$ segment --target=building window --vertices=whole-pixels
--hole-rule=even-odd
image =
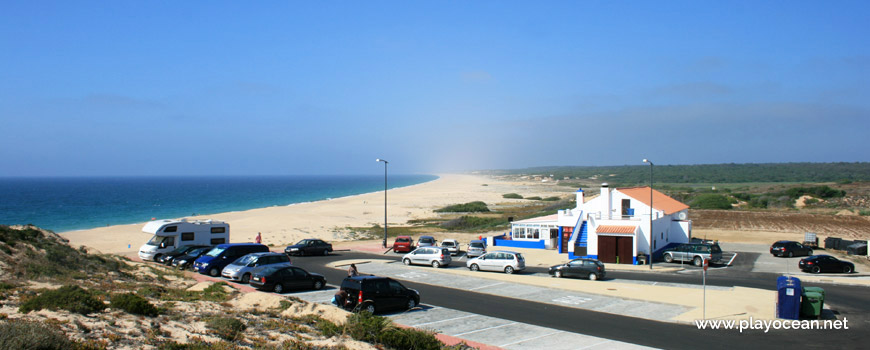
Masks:
[[[184,241],[190,241],[194,240],[195,234],[194,236],[194,232],[183,232],[181,235],[181,240]]]
[[[167,226],[169,227],[165,227],[163,232],[177,232],[177,226]]]
[[[225,239],[223,238],[218,238],[216,239],[211,239],[211,243],[209,244],[214,245],[223,244],[225,243]]]
[[[218,233],[225,233],[226,231],[226,227],[211,227],[211,233],[215,234]]]

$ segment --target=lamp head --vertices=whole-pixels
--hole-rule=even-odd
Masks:
[[[378,159],[376,159],[376,162],[380,162],[381,161],[378,157]],[[645,159],[644,161],[646,161]]]
[[[643,159],[643,163],[649,163],[649,160],[647,159]]]

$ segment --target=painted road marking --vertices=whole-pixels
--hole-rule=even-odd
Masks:
[[[739,253],[733,253],[733,256],[732,257],[726,265],[728,266],[732,265],[731,264],[734,260],[738,254]]]
[[[452,321],[480,316],[476,314],[470,314],[472,315],[467,315],[465,316],[448,319],[441,320],[429,322],[412,325],[410,326],[413,327],[418,327],[426,325],[434,324],[444,322]]]
[[[565,296],[563,297],[558,298],[551,300],[554,302],[573,305],[578,305],[586,302],[594,300],[590,298],[589,298],[574,296]]]
[[[415,272],[409,272],[405,273],[399,274],[396,276],[408,279],[412,279],[419,278],[427,277],[427,274],[423,273]]]
[[[487,288],[499,285],[504,284],[504,282],[501,282],[493,284],[477,287],[469,289],[470,290],[476,290],[480,289]]]
[[[562,331],[558,331],[550,333],[547,334],[534,337],[525,339],[518,341],[510,343],[500,345],[497,347],[504,347],[520,343],[537,339],[542,338],[560,333],[565,333]]]
[[[510,323],[486,328],[467,332],[452,335],[452,336],[459,337],[463,335],[484,331],[507,326],[518,324],[517,322],[512,322]]]

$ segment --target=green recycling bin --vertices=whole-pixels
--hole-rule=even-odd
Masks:
[[[821,294],[821,302],[820,309],[824,309],[825,295],[825,291],[823,288],[819,287],[803,287],[802,290],[802,295],[808,292],[816,292]]]
[[[819,319],[821,314],[822,307],[822,302],[823,298],[821,293],[815,292],[806,292],[802,294],[800,314],[802,317],[815,319]]]

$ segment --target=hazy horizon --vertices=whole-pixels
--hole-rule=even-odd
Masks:
[[[870,10],[870,3],[855,1],[829,3],[809,1],[653,2],[519,2],[515,1],[314,3],[305,2],[245,3],[219,1],[204,3],[50,1],[4,3],[0,8],[0,121],[5,132],[0,141],[0,177],[112,176],[381,175],[385,166],[374,159],[388,159],[390,174],[430,174],[553,166],[604,166],[641,165],[645,157],[660,165],[870,161],[865,142],[870,128]]]

